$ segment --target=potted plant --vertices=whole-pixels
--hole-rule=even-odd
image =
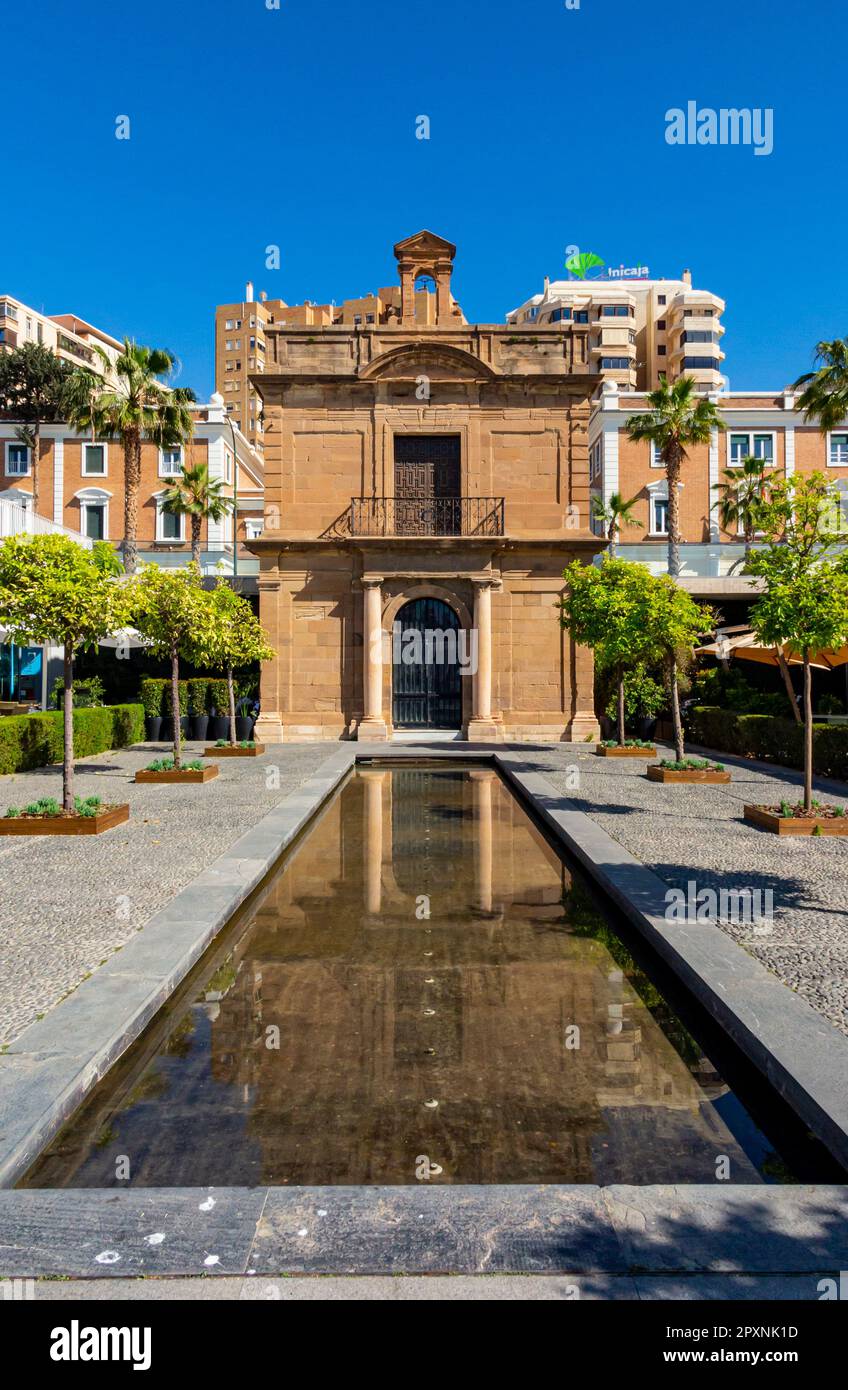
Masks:
[[[649,617],[652,578],[645,566],[606,556],[598,567],[575,560],[563,573],[568,587],[561,601],[561,624],[570,631],[574,641],[592,648],[595,652],[599,670],[614,681],[617,693],[615,698],[616,738],[602,741],[595,751],[603,757],[653,757],[656,751],[653,744],[626,736],[626,677],[629,671],[652,656]]]
[[[161,737],[163,721],[163,715],[164,681],[147,677],[140,681],[140,701],[144,709],[146,734],[148,741],[157,743]]]
[[[173,704],[173,693],[170,681],[164,681],[164,700],[165,714],[162,727],[162,740],[166,742],[172,742],[174,737]],[[179,680],[179,706],[180,714],[179,719],[180,731],[182,739],[188,739],[190,735],[190,717],[188,713],[188,682],[184,680]]]
[[[64,534],[28,535],[10,536],[0,547],[0,624],[21,644],[50,642],[63,648],[63,712],[64,738],[61,805],[49,796],[20,810],[12,806],[0,822],[0,834],[95,834],[129,818],[129,805],[102,805],[98,798],[76,799],[74,792],[73,662],[77,652],[91,647],[127,623],[128,595],[102,552],[88,551]]]
[[[103,684],[97,676],[93,676],[80,680],[74,680],[73,697],[73,708],[89,708],[102,706],[104,690]],[[57,709],[61,709],[63,705],[64,691],[64,677],[58,677],[54,684],[51,697]]]
[[[182,725],[179,664],[181,654],[190,659],[197,645],[202,642],[209,619],[209,596],[204,593],[198,567],[191,563],[184,568],[177,570],[164,569],[155,564],[144,565],[131,584],[131,600],[134,625],[147,640],[154,654],[170,659],[171,679],[167,702],[172,710],[171,727],[174,754],[171,758],[157,760],[135,776],[137,782],[186,782],[205,781],[218,770],[192,764],[184,767],[182,757]]]
[[[208,682],[208,697],[210,704],[210,717],[207,732],[207,737],[215,740],[226,740],[230,734],[229,718],[227,710],[228,694],[226,681],[221,679],[213,679]]]
[[[631,671],[626,673],[624,683],[625,705],[625,725],[639,740],[652,741],[655,735],[658,714],[665,705],[666,697],[663,685],[649,673],[644,664],[640,663]],[[606,737],[611,737],[617,715],[617,697],[613,696],[608,701],[605,713],[607,730]]]
[[[191,736],[193,740],[202,741],[208,737],[209,715],[207,710],[208,680],[204,678],[193,678],[188,681],[188,699],[189,713],[191,717]]]
[[[774,483],[769,498],[757,508],[757,522],[767,541],[750,558],[745,572],[760,579],[764,588],[750,613],[751,626],[762,644],[778,646],[803,666],[804,781],[802,800],[772,806],[751,804],[743,807],[746,821],[781,835],[848,835],[848,819],[840,806],[823,805],[813,797],[813,733],[812,666],[817,652],[834,652],[848,644],[848,553],[843,549],[834,560],[829,553],[845,539],[844,519],[826,477],[818,472],[806,477],[794,475]]]
[[[199,631],[196,647],[199,658],[214,669],[224,669],[226,673],[230,755],[235,756],[241,751],[239,742],[248,743],[252,730],[251,719],[242,713],[240,728],[237,715],[234,670],[273,657],[273,651],[268,644],[263,629],[248,602],[222,578],[211,593],[206,595],[208,610],[207,621]],[[220,746],[206,750],[207,756],[214,756],[221,751]],[[241,707],[245,707],[246,699],[238,701]]]

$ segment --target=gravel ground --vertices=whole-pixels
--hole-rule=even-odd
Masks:
[[[756,930],[751,924],[718,921],[718,925],[843,1032],[848,1034],[848,839],[778,837],[743,823],[742,803],[771,804],[799,799],[797,776],[777,770],[765,772],[724,759],[733,777],[730,786],[666,785],[649,783],[644,776],[646,763],[641,760],[604,760],[579,750],[580,789],[567,794],[610,835],[669,884],[685,890],[692,880],[697,888],[773,890],[773,921]],[[565,764],[576,762],[574,750],[534,750],[533,760],[558,788],[566,791]],[[845,796],[820,791],[819,799],[848,807],[848,787]]]
[[[135,786],[130,777],[152,757],[149,746],[96,756],[78,762],[77,794],[98,794],[106,801],[130,801],[130,822],[98,838],[12,838],[0,840],[0,891],[4,907],[0,924],[0,1044],[9,1042],[74,988],[243,832],[314,771],[335,745],[278,745],[258,760],[221,760],[218,778],[203,787]],[[665,786],[646,782],[642,760],[600,760],[587,749],[559,746],[526,748],[528,760],[627,849],[673,887],[773,890],[774,918],[767,931],[725,921],[718,924],[835,1025],[848,1035],[848,841],[823,839],[784,839],[746,826],[741,819],[743,802],[773,803],[797,797],[797,776],[726,763],[734,775],[730,786]],[[61,795],[60,770],[45,769],[0,778],[0,811],[43,795]],[[577,761],[581,788],[574,792],[567,769]],[[266,773],[271,766],[279,767],[279,787],[268,787]],[[825,796],[848,806],[848,796]],[[201,746],[188,745],[187,756]]]
[[[98,795],[106,802],[130,802],[129,822],[97,837],[12,837],[0,839],[0,1044],[9,1042],[74,988],[136,933],[146,921],[281,799],[307,779],[332,749],[320,744],[275,746],[259,759],[220,759],[218,778],[201,786],[135,785],[131,777],[163,749],[142,745],[77,761],[76,794]],[[50,768],[0,777],[0,813],[43,796],[61,797],[61,769]],[[268,769],[279,767],[279,784],[268,786]],[[204,745],[188,743],[185,756],[197,756]]]

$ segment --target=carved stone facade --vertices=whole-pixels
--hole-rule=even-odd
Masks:
[[[426,231],[395,246],[402,286],[400,319],[368,327],[268,328],[266,372],[253,380],[263,399],[265,439],[265,530],[250,547],[260,556],[260,615],[278,658],[263,667],[259,737],[269,740],[391,736],[397,723],[393,635],[417,597],[446,604],[475,655],[461,679],[456,726],[471,740],[583,739],[596,732],[591,653],[574,647],[557,622],[563,569],[575,556],[589,561],[601,545],[589,528],[588,399],[599,381],[590,365],[585,332],[574,326],[536,331],[465,323],[449,287],[455,247]],[[436,323],[423,327],[414,321],[414,291],[422,275],[436,284]]]

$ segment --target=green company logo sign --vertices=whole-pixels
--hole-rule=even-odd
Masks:
[[[593,252],[576,252],[567,256],[565,262],[565,268],[582,280],[586,278],[589,270],[595,267],[604,267],[605,262]]]
[[[593,252],[581,252],[575,247],[568,247],[565,262],[565,269],[581,280],[586,280],[589,271],[597,267],[601,272],[605,266],[605,261]],[[608,268],[604,277],[599,274],[591,278],[626,279],[645,279],[649,277],[649,267],[640,264],[628,267],[622,263],[618,268]]]

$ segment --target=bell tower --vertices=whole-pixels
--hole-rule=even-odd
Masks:
[[[446,325],[455,317],[451,292],[451,278],[456,249],[455,245],[428,231],[424,230],[397,243],[393,248],[398,263],[401,292],[401,326],[412,326],[416,323],[415,306],[415,283],[422,276],[430,277],[436,285],[436,324]]]

